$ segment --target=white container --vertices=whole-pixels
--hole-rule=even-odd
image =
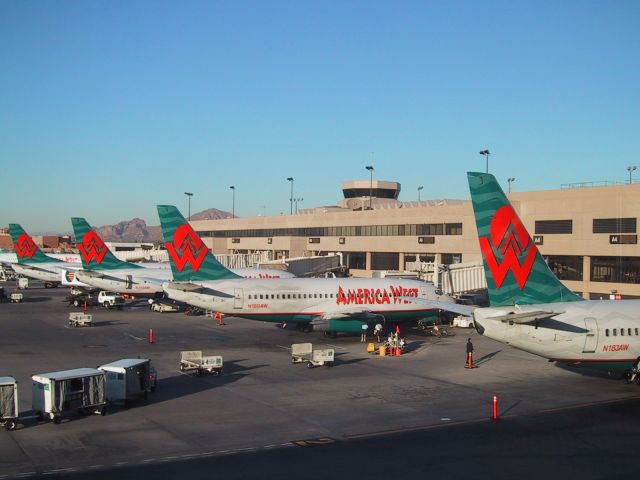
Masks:
[[[141,397],[146,398],[148,393],[155,389],[155,371],[152,367],[149,359],[123,359],[97,367],[106,373],[106,381],[105,388],[107,402],[123,402],[126,406],[130,400]]]
[[[71,370],[38,374],[32,376],[32,408],[40,418],[47,416],[56,423],[60,423],[61,416],[66,412],[73,411],[80,413],[94,412],[104,415],[106,411],[105,386],[105,373],[101,370],[90,368],[80,368]]]
[[[18,398],[17,383],[14,377],[0,377],[0,423],[8,430],[14,430],[17,425],[17,419],[19,414],[18,407]]]

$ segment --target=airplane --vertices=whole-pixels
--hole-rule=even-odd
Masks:
[[[19,224],[9,224],[9,228],[13,243],[17,259],[17,263],[11,263],[12,269],[19,275],[44,281],[46,286],[65,284],[65,278],[73,277],[73,272],[81,267],[76,255],[65,255],[63,260],[44,254]],[[80,286],[89,287],[87,285],[75,283],[76,285]]]
[[[172,273],[168,263],[138,264],[122,261],[115,257],[97,233],[84,218],[73,217],[71,220],[80,254],[83,269],[76,271],[76,278],[82,282],[104,290],[119,292],[139,297],[150,297],[157,298],[165,295],[161,284],[172,280]],[[247,268],[233,269],[236,274],[244,277],[275,278],[288,278],[294,276],[289,272],[270,269]]]
[[[417,305],[400,297],[421,297],[453,302],[451,298],[436,294],[434,285],[417,280],[370,278],[301,278],[265,280],[244,279],[220,265],[176,207],[167,205],[158,205],[158,210],[166,246],[169,254],[174,281],[163,284],[164,290],[170,298],[226,315],[256,320],[295,324],[304,331],[321,330],[331,333],[361,331],[363,324],[372,321],[397,321],[422,318],[433,312],[434,308]]]
[[[467,316],[472,313],[476,330],[482,335],[561,364],[599,369],[612,373],[626,374],[629,380],[640,380],[640,322],[638,315],[640,300],[587,300],[569,290],[551,271],[494,176],[486,173],[468,172],[468,179],[491,306],[466,311]],[[463,308],[457,308],[458,313],[464,313]]]

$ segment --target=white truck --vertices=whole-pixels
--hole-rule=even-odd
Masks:
[[[330,367],[334,364],[335,353],[335,349],[322,349],[314,348],[313,343],[302,343],[300,344],[292,344],[291,349],[291,359],[292,363],[306,363],[308,368],[312,368],[316,366],[326,366]]]
[[[47,417],[57,424],[61,422],[61,418],[66,412],[75,411],[82,415],[90,413],[106,415],[107,405],[105,394],[105,371],[91,368],[80,368],[78,369],[32,375],[32,408],[40,420]]]
[[[98,303],[107,309],[114,308],[121,310],[124,304],[124,298],[120,294],[113,292],[104,291],[100,291],[98,295]]]

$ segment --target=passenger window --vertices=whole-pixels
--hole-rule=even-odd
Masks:
[[[614,328],[613,331],[613,336],[617,336],[617,329]]]
[[[291,299],[291,294],[287,294],[287,299]]]
[[[248,296],[249,301],[250,300],[252,299],[252,295],[250,293]]]
[[[639,335],[638,328],[635,328],[635,335],[638,336]]]
[[[628,331],[628,335],[631,336],[632,334],[631,328],[629,328]]]
[[[623,336],[624,336],[625,332],[624,328],[621,328],[620,331],[620,335]]]
[[[324,295],[325,299],[328,298],[328,294],[325,293]]]
[[[610,333],[609,329],[606,329],[605,332],[605,336],[606,336],[608,337]]]
[[[314,294],[314,298],[318,299],[316,298],[318,298],[317,294]]]

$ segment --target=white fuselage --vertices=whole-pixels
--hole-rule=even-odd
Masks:
[[[629,368],[640,354],[640,300],[623,300],[619,301],[593,300],[550,304],[481,308],[474,311],[475,326],[483,335],[525,351],[559,362],[599,365],[615,368],[615,364],[623,370]],[[505,316],[512,312],[521,313],[535,311],[558,312],[553,317],[538,321],[538,326],[492,319],[492,317]]]
[[[181,283],[169,283],[164,285],[165,291],[170,298],[228,315],[257,319],[276,321],[292,320],[301,322],[373,315],[381,315],[388,319],[417,318],[434,307],[417,304],[407,299],[412,297],[454,302],[448,297],[441,297],[435,293],[434,286],[421,281],[401,279],[307,278],[296,278],[292,279],[275,279],[270,281],[256,280],[225,280],[201,283],[212,291],[189,291],[188,284],[181,290]]]
[[[81,263],[55,262],[50,262],[48,263],[37,263],[27,264],[15,263],[11,264],[12,269],[19,275],[44,281],[56,282],[60,282],[62,275],[64,275],[65,271],[82,269]]]
[[[169,264],[154,265],[150,264],[141,264],[144,268],[131,268],[108,270],[79,270],[75,276],[81,281],[99,289],[134,295],[148,295],[163,294],[162,284],[171,281],[173,277]],[[294,276],[289,272],[269,269],[247,268],[241,268],[231,270],[238,275],[248,278],[270,279],[275,278],[290,278]]]

